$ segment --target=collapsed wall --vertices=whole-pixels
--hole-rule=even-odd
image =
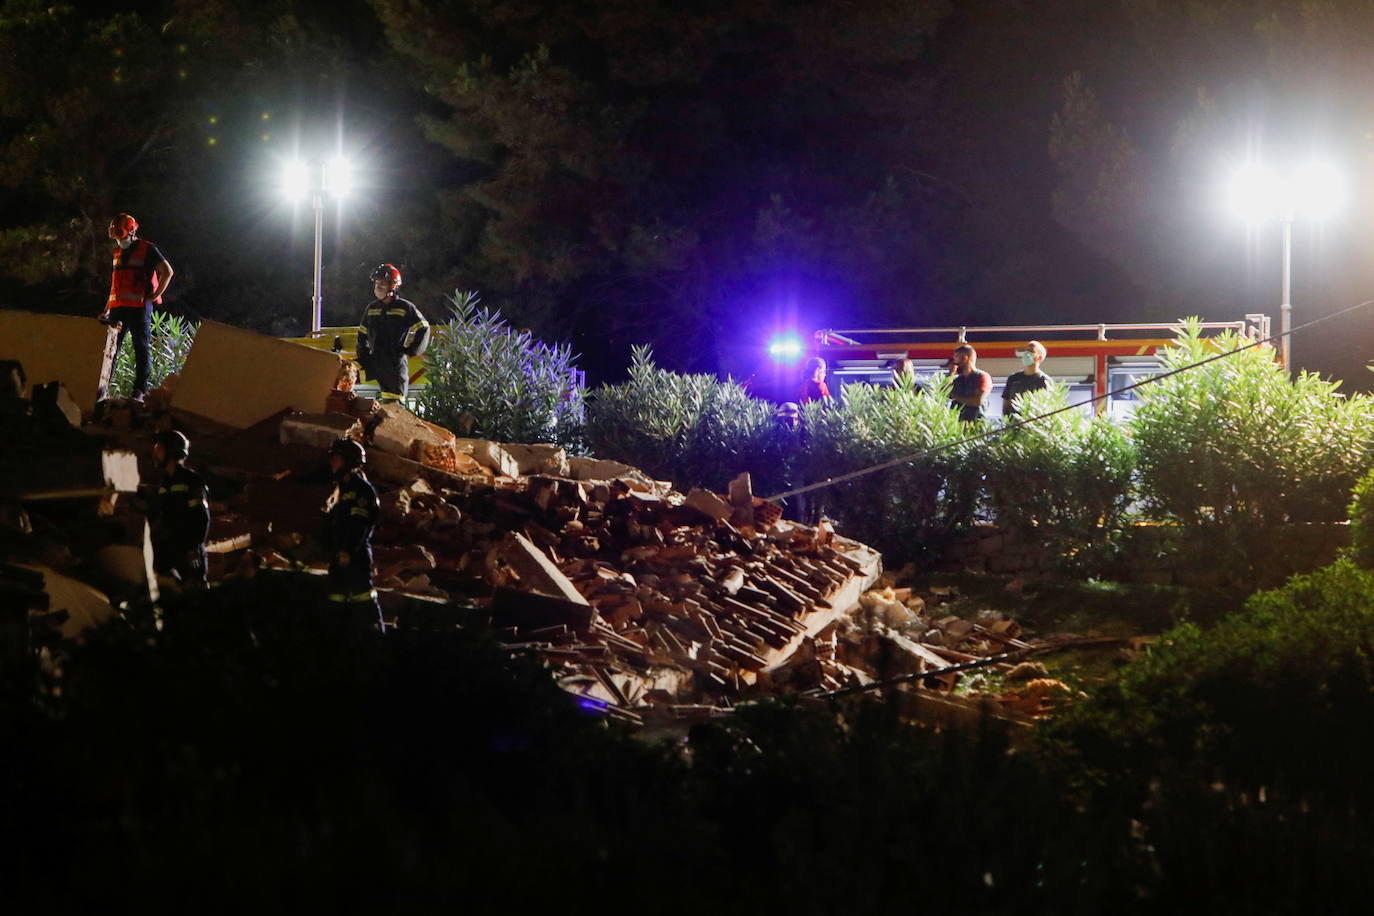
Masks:
[[[72,527],[106,532],[97,539],[63,535],[71,545],[60,568],[31,564],[12,572],[25,595],[46,590],[48,601],[34,613],[66,611],[72,628],[106,619],[123,600],[158,600],[145,518],[128,499],[151,468],[151,441],[159,428],[179,427],[192,441],[192,463],[211,480],[214,512],[209,547],[216,576],[248,574],[260,565],[323,572],[319,509],[331,489],[323,451],[340,436],[358,439],[368,447],[367,471],[382,492],[383,517],[376,535],[376,577],[388,615],[401,627],[454,602],[479,610],[514,651],[535,653],[551,667],[563,687],[590,704],[631,717],[648,708],[709,709],[767,689],[775,672],[852,606],[881,571],[878,554],[832,533],[783,521],[777,508],[753,497],[745,477],[723,496],[697,490],[685,496],[627,464],[568,455],[556,446],[460,438],[395,404],[379,404],[336,387],[348,378],[337,355],[210,322],[201,325],[181,375],[149,394],[146,404],[95,400],[95,379],[107,376],[112,330],[91,320],[66,318],[82,346],[75,356],[42,349],[31,335],[14,355],[40,366],[38,380],[51,375],[92,389],[83,407],[68,411],[57,438],[37,438],[28,406],[12,412],[24,417],[25,464],[9,476],[28,483],[8,498],[31,512],[68,516]],[[92,594],[52,584],[85,575]]]

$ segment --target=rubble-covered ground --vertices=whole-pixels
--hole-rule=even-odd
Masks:
[[[256,575],[263,567],[323,576],[322,507],[332,487],[323,450],[338,437],[354,437],[368,448],[367,473],[379,489],[383,516],[375,536],[375,575],[389,627],[486,620],[510,651],[533,655],[586,707],[634,722],[674,722],[719,716],[741,701],[783,694],[822,694],[884,686],[943,699],[924,708],[960,716],[989,710],[1021,722],[1071,693],[1032,657],[1067,641],[1033,639],[1000,611],[983,610],[968,618],[943,612],[952,590],[897,588],[874,550],[838,535],[825,520],[816,528],[784,519],[779,508],[752,495],[748,474],[734,479],[728,493],[678,492],[623,463],[570,456],[554,446],[461,439],[395,405],[383,406],[340,389],[328,394],[325,413],[282,411],[247,428],[229,426],[171,406],[175,378],[143,403],[104,400],[85,424],[60,387],[30,403],[11,394],[6,400],[3,433],[12,443],[0,465],[11,491],[3,496],[0,591],[26,606],[29,626],[59,627],[69,637],[126,609],[153,604],[172,583],[155,579],[139,483],[153,480],[152,440],[159,429],[178,428],[193,441],[191,462],[210,482],[213,520],[210,541],[212,583]],[[982,705],[963,696],[971,682],[993,688]]]

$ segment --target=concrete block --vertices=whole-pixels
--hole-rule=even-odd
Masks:
[[[602,481],[623,480],[634,490],[663,495],[671,490],[671,483],[654,480],[642,471],[624,463],[609,460],[580,457],[569,457],[568,462],[568,477],[581,481]]]
[[[140,482],[137,455],[129,449],[104,449],[96,448],[72,448],[66,453],[55,457],[48,455],[29,456],[14,471],[22,481],[20,499],[33,500],[74,498],[107,495],[111,490],[119,492],[136,492]]]
[[[419,459],[424,444],[443,450],[456,450],[456,438],[452,432],[419,418],[403,406],[393,402],[384,402],[376,409],[379,417],[371,432],[372,443],[378,448],[406,458]]]
[[[171,403],[177,408],[237,428],[246,428],[286,410],[321,411],[339,375],[341,364],[339,355],[261,334],[207,321],[200,326]]]
[[[520,476],[543,475],[558,477],[566,477],[568,473],[568,458],[564,449],[549,443],[504,443],[500,445],[517,463]]]
[[[731,515],[733,510],[730,504],[715,494],[707,490],[697,488],[690,491],[683,504],[701,512],[716,521],[722,521],[728,519]]]
[[[101,454],[102,475],[107,486],[119,492],[136,492],[141,481],[137,456],[131,449],[104,449]]]
[[[553,597],[572,604],[585,607],[589,604],[572,582],[530,539],[517,532],[511,532],[501,546],[500,557],[518,576],[520,590]]]
[[[730,481],[728,492],[730,504],[735,507],[752,507],[754,496],[752,490],[752,482],[750,474],[746,470]]]
[[[21,364],[26,378],[25,397],[31,397],[32,386],[54,381],[62,382],[83,414],[92,414],[96,401],[104,397],[112,367],[117,330],[89,318],[0,309],[0,360],[15,360]]]
[[[486,440],[474,440],[472,455],[474,459],[500,476],[517,477],[521,475],[520,465],[512,455],[503,448],[500,444]]]
[[[351,438],[362,441],[362,423],[358,419],[342,413],[297,413],[283,418],[279,431],[280,443],[302,445],[322,449],[326,449],[340,438]]]

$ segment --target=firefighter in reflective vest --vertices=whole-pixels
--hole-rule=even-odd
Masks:
[[[381,401],[401,401],[406,395],[409,378],[408,357],[422,355],[430,338],[430,326],[413,302],[398,297],[395,292],[402,284],[401,272],[390,263],[379,265],[371,275],[375,300],[368,305],[361,320],[357,338],[358,361],[368,376],[378,381]]]
[[[142,400],[149,386],[151,319],[153,304],[159,303],[173,274],[173,268],[153,243],[138,237],[138,222],[129,213],[119,213],[110,222],[107,233],[114,242],[111,285],[105,309],[99,317],[102,322],[118,325],[120,329],[116,346],[116,355],[126,335],[132,337],[135,360],[135,378],[132,395],[135,400]]]
[[[153,452],[160,478],[152,506],[152,535],[156,571],[188,585],[205,585],[207,578],[206,538],[210,521],[207,486],[199,474],[187,467],[185,463],[189,455],[189,440],[180,432],[170,430],[157,434]]]
[[[339,439],[328,449],[331,471],[337,486],[326,504],[330,553],[329,576],[329,598],[332,603],[345,607],[360,621],[381,625],[380,609],[372,582],[372,537],[379,514],[376,491],[364,475],[365,452],[361,444],[351,439]]]

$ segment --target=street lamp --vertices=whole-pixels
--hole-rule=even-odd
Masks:
[[[1258,224],[1277,217],[1282,227],[1283,249],[1282,272],[1282,298],[1280,306],[1281,355],[1284,367],[1291,373],[1293,368],[1290,357],[1291,308],[1291,248],[1293,223],[1299,216],[1318,223],[1334,215],[1343,198],[1342,178],[1333,166],[1322,162],[1310,162],[1303,165],[1286,178],[1260,163],[1247,163],[1233,175],[1229,193],[1232,210],[1248,224]]]
[[[296,201],[308,195],[312,197],[314,218],[313,293],[312,298],[311,331],[318,331],[322,323],[322,235],[324,200],[326,194],[341,200],[351,188],[351,171],[349,161],[339,155],[322,163],[318,161],[306,162],[295,160],[287,163],[283,175],[283,183],[287,196]]]

